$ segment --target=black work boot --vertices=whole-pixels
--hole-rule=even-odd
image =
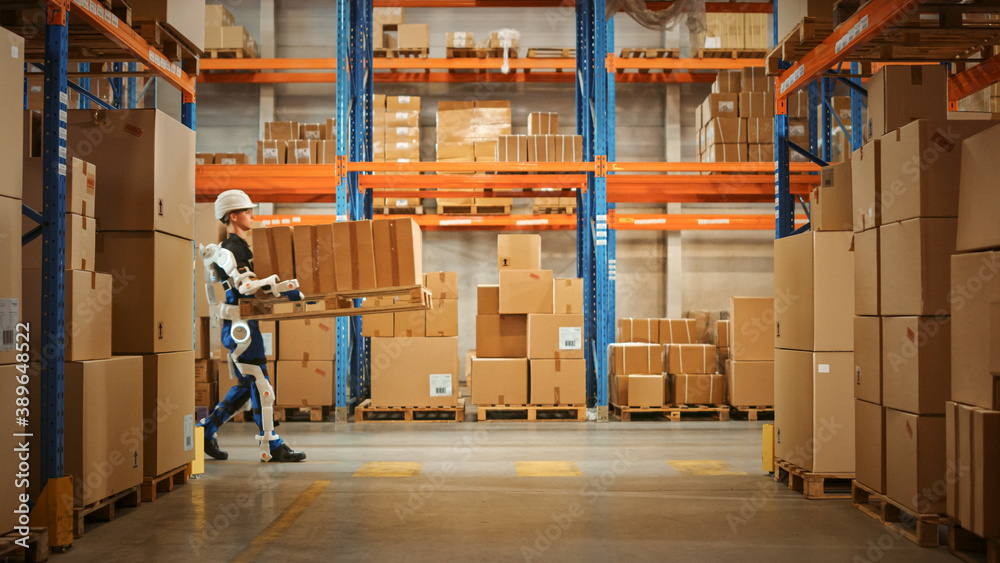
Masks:
[[[270,460],[272,462],[298,462],[306,459],[306,453],[291,450],[288,445],[283,443],[283,444],[271,452],[272,456]]]
[[[217,460],[228,460],[228,453],[220,449],[216,438],[212,437],[206,437],[204,441],[204,450],[207,455]]]

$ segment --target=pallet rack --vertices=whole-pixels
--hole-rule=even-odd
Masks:
[[[72,53],[73,58],[114,62],[111,73],[89,74],[89,63],[82,63],[76,76],[117,76],[111,84],[119,107],[135,108],[137,101],[135,82],[138,75],[154,76],[165,81],[182,92],[182,122],[191,129],[195,129],[195,78],[188,73],[197,68],[197,58],[181,59],[176,53],[172,59],[150,44],[123,20],[99,3],[80,0],[46,0],[46,22],[43,37],[26,39],[26,60],[44,71],[44,84],[42,156],[43,172],[43,208],[41,212],[23,206],[23,214],[40,224],[22,238],[25,244],[40,235],[42,239],[42,303],[41,338],[34,341],[56,343],[41,368],[42,468],[42,488],[51,479],[64,477],[63,452],[64,344],[65,256],[66,138],[67,89],[72,88],[81,94],[85,108],[93,104],[108,109],[116,108],[89,94],[89,78],[81,78],[79,85],[69,81],[70,45],[84,42],[82,37],[92,39],[95,31],[103,38],[99,54],[83,49]],[[123,77],[130,82],[127,99],[121,95]]]

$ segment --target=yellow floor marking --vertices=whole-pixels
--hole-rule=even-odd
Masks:
[[[549,477],[572,476],[582,476],[583,474],[578,467],[575,462],[567,461],[523,461],[515,463],[517,475],[527,477]]]
[[[422,463],[418,462],[366,462],[354,473],[353,477],[414,477],[420,475],[422,468]]]
[[[731,465],[725,462],[717,460],[668,460],[667,462],[678,472],[696,476],[746,475],[747,473],[733,469]]]
[[[249,547],[232,560],[236,563],[251,562],[257,560],[270,546],[277,545],[280,537],[316,499],[331,483],[331,481],[315,481],[312,485],[291,503],[275,520],[252,541]]]

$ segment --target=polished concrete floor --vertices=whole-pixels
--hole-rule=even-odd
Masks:
[[[279,430],[292,445],[309,453],[306,463],[282,465],[256,463],[252,424],[230,423],[219,432],[222,444],[231,453],[229,462],[208,462],[205,475],[137,508],[124,511],[111,523],[91,523],[69,553],[54,556],[54,561],[319,561],[342,560],[424,561],[428,560],[497,561],[954,561],[944,548],[923,549],[892,533],[843,501],[807,501],[760,470],[761,422],[706,422],[384,424],[284,423]]]

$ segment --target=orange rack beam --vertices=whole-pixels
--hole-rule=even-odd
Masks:
[[[961,99],[1000,81],[1000,55],[994,55],[978,64],[974,67],[953,76],[949,82],[949,104],[956,104]]]
[[[609,226],[617,230],[665,230],[670,231],[693,230],[773,230],[775,226],[775,219],[773,214],[756,215],[732,214],[722,215],[710,214],[625,214],[609,213]],[[796,225],[804,225],[809,221],[805,215],[798,215],[796,219]]]

